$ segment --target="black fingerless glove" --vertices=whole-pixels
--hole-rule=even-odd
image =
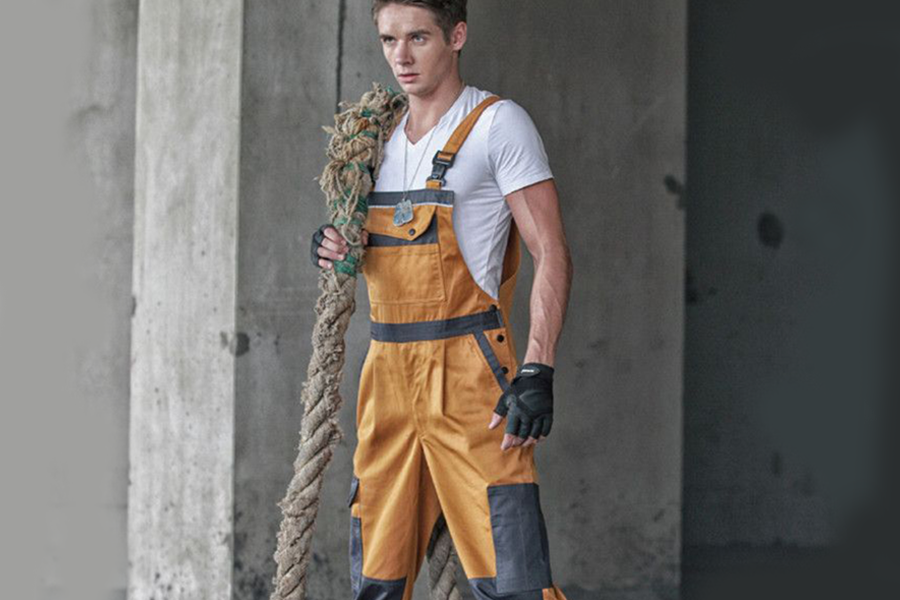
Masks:
[[[322,225],[319,229],[314,232],[311,243],[311,259],[314,266],[318,268],[322,268],[318,262],[321,257],[319,256],[317,251],[325,238],[324,231],[327,228],[332,226],[331,224],[327,223]]]
[[[494,411],[503,416],[507,416],[506,433],[522,438],[532,437],[536,438],[549,435],[552,426],[553,414],[553,395],[552,391],[554,368],[540,363],[527,363],[520,366],[508,389],[500,398]]]

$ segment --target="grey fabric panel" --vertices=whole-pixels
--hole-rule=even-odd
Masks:
[[[481,350],[487,360],[490,367],[501,388],[504,392],[509,388],[509,384],[503,371],[498,359],[485,335],[482,331],[476,331],[474,335]]]
[[[371,335],[374,340],[387,342],[406,342],[442,339],[503,327],[503,320],[499,310],[492,309],[484,312],[449,319],[408,323],[387,323],[371,322]]]
[[[351,581],[351,588],[354,598],[358,596],[360,589],[362,577],[362,549],[361,518],[351,516],[351,523],[349,543],[349,557]]]
[[[401,600],[404,593],[406,581],[406,577],[396,580],[379,580],[366,577],[362,577],[362,585],[358,592],[354,591],[354,600]]]
[[[351,506],[356,495],[359,485],[359,480],[354,474],[351,481],[350,492],[347,501],[347,507]]]
[[[406,577],[396,580],[382,580],[366,577],[362,574],[363,564],[362,518],[351,516],[350,522],[349,557],[352,595],[355,600],[401,600],[405,589]],[[359,488],[359,478],[353,475],[351,485],[351,489],[348,500],[348,505],[352,505]]]
[[[496,590],[500,595],[552,587],[547,533],[540,505],[538,484],[533,483],[491,485],[487,489],[496,559]]]
[[[454,205],[454,192],[451,190],[438,190],[425,188],[424,189],[411,190],[405,194],[413,204],[426,203],[436,203],[446,205]],[[403,198],[404,192],[395,192],[371,192],[368,197],[368,206],[392,206],[398,204]]]
[[[438,218],[433,215],[426,230],[420,236],[413,240],[381,234],[369,233],[368,242],[368,246],[380,247],[381,246],[401,246],[412,245],[435,244],[438,242]],[[398,228],[398,233],[405,234],[407,230],[402,228]]]
[[[542,600],[542,590],[528,590],[508,595],[497,593],[495,578],[473,578],[468,580],[470,584],[474,597],[478,600]]]

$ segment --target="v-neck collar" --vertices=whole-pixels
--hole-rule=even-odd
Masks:
[[[464,96],[468,93],[470,85],[466,85],[458,97],[451,106],[442,116],[436,124],[430,129],[415,143],[408,139],[405,129],[409,115],[409,111],[407,110],[400,124],[401,132],[403,135],[405,143],[408,143],[413,149],[417,149],[420,143],[428,139],[433,130],[441,126],[444,122],[464,100]]]

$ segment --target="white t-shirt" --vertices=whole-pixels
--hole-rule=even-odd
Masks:
[[[505,196],[517,190],[553,177],[541,137],[528,113],[511,99],[503,99],[490,106],[483,112],[455,158],[454,164],[446,172],[444,189],[454,191],[453,227],[464,259],[476,283],[493,298],[497,298],[502,270],[502,263],[510,229],[511,215]],[[458,98],[433,129],[428,131],[416,144],[409,143],[405,131],[408,112],[385,145],[383,160],[375,187],[376,192],[386,192],[425,188],[426,180],[432,172],[432,160],[437,150],[442,149],[457,126],[481,101],[494,94],[467,85]],[[407,182],[403,183],[404,147],[407,143]],[[431,143],[425,146],[434,131]]]

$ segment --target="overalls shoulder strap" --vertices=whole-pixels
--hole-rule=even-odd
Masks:
[[[433,172],[426,182],[426,188],[431,189],[441,189],[445,183],[444,176],[453,163],[456,155],[484,110],[501,99],[499,96],[493,95],[485,99],[469,113],[466,117],[456,128],[443,149],[439,150],[433,158]]]

